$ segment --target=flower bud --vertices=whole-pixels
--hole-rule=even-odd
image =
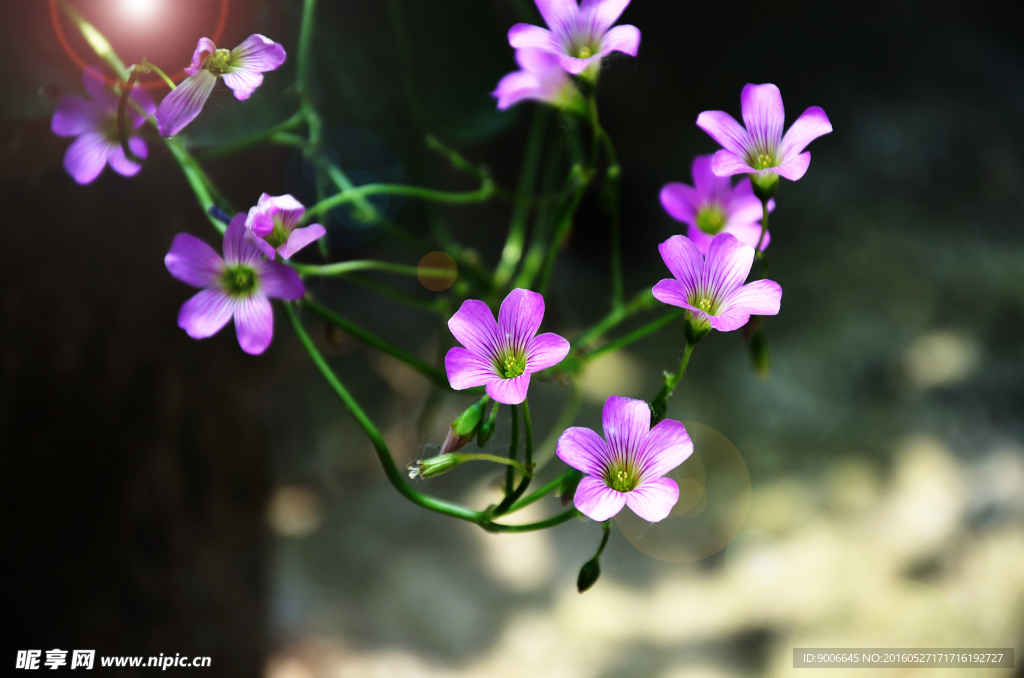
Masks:
[[[446,439],[442,448],[442,453],[456,452],[470,442],[476,434],[483,416],[486,397],[467,408],[459,417],[452,421]]]
[[[581,594],[592,587],[596,582],[600,576],[601,572],[598,557],[596,556],[585,563],[580,570],[577,581],[577,589]]]
[[[492,437],[495,431],[498,412],[499,404],[495,403],[492,408],[490,416],[481,423],[477,438],[477,443],[478,447],[483,448],[489,441]]]
[[[453,469],[464,461],[462,455],[454,454],[442,454],[435,457],[420,460],[411,464],[407,467],[410,479],[414,479],[418,477],[425,479],[437,476],[447,472]]]

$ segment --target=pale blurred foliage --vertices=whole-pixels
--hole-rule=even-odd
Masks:
[[[282,485],[274,490],[268,507],[268,522],[274,533],[287,537],[304,537],[316,531],[322,522],[321,503],[319,495],[310,488],[293,485]]]
[[[927,332],[911,345],[905,356],[906,369],[911,383],[916,389],[925,390],[931,388],[950,385],[963,381],[972,374],[978,366],[980,352],[976,341],[959,333],[943,330]]]
[[[584,596],[569,586],[556,586],[550,605],[521,609],[508,619],[497,638],[466,663],[451,668],[395,647],[373,650],[357,649],[341,637],[307,635],[268,663],[266,678],[358,678],[375,676],[486,678],[533,676],[589,678],[619,667],[622,653],[637,643],[656,648],[671,648],[683,642],[696,649],[754,628],[773,628],[775,641],[763,675],[792,676],[792,647],[1016,647],[1018,663],[1024,624],[1024,465],[1019,448],[999,447],[972,466],[960,461],[938,438],[915,434],[897,443],[892,468],[851,454],[815,476],[785,477],[754,485],[748,525],[724,552],[724,567],[663,566],[647,587],[626,586],[607,574]],[[491,575],[523,592],[540,584],[508,564],[514,555],[549,573],[553,556],[548,534],[511,538],[477,533]],[[693,660],[677,661],[653,674],[659,678],[712,678],[755,675],[721,662],[721,655],[696,655]],[[969,527],[972,511],[995,505],[1004,518],[987,526]],[[934,669],[872,669],[872,677],[933,675]],[[862,675],[863,669],[801,669],[799,676]],[[955,676],[1007,675],[996,670],[955,669]]]
[[[587,364],[578,382],[585,399],[592,403],[603,405],[607,398],[613,395],[640,398],[646,383],[640,375],[646,374],[638,360],[626,351],[621,350],[605,354]]]

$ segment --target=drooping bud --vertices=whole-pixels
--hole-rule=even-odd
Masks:
[[[498,412],[499,404],[495,403],[492,408],[490,415],[481,423],[477,437],[477,443],[478,447],[483,448],[489,441],[492,437],[495,431]]]
[[[452,470],[464,461],[462,455],[454,454],[442,454],[437,456],[416,461],[411,464],[407,467],[410,479],[414,479],[418,477],[425,479],[437,476]]]
[[[489,398],[485,397],[468,407],[461,415],[452,421],[444,444],[442,448],[442,453],[454,452],[462,448],[474,438],[480,426],[486,403]]]
[[[601,571],[599,563],[599,558],[596,556],[585,563],[580,570],[577,581],[577,589],[581,594],[592,587],[600,577]]]

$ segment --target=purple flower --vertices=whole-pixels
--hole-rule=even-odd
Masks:
[[[673,236],[658,246],[661,255],[674,278],[660,280],[652,290],[654,297],[665,303],[687,309],[686,319],[703,331],[709,326],[720,331],[733,331],[746,324],[750,315],[774,315],[779,313],[782,291],[778,283],[768,280],[759,280],[743,285],[751,268],[754,256],[754,248],[741,243],[730,233],[720,233],[711,240],[705,259],[698,247],[687,237],[680,235]]]
[[[451,387],[457,390],[486,385],[486,393],[495,401],[510,405],[522,403],[526,398],[531,374],[557,364],[567,355],[570,347],[568,341],[552,332],[535,336],[542,322],[544,313],[544,301],[541,295],[532,291],[517,288],[510,292],[501,305],[497,322],[488,306],[480,300],[466,300],[448,322],[451,332],[464,347],[453,347],[446,355],[445,364]]]
[[[715,174],[725,176],[752,172],[759,184],[767,186],[777,181],[777,174],[795,182],[805,174],[810,161],[810,152],[801,152],[813,140],[832,131],[831,123],[823,110],[816,105],[806,109],[783,136],[785,113],[780,91],[774,84],[753,85],[748,83],[743,89],[741,99],[742,115],[746,128],[742,126],[730,115],[722,111],[705,111],[698,116],[697,124],[725,148],[715,154],[712,166]]]
[[[683,425],[677,421],[665,419],[651,429],[650,424],[650,408],[645,401],[613,396],[606,401],[603,410],[602,423],[606,440],[590,429],[581,427],[572,427],[565,430],[559,438],[556,453],[566,464],[586,474],[577,487],[574,499],[574,507],[594,521],[604,521],[613,517],[626,505],[641,518],[654,523],[666,518],[678,500],[679,490],[675,481],[663,476],[686,460],[693,451],[693,444]]]
[[[301,228],[295,228],[305,210],[304,206],[290,195],[274,196],[263,193],[255,206],[250,209],[245,219],[246,233],[247,239],[261,249],[268,258],[274,259],[276,251],[283,258],[288,258],[326,233],[326,229],[320,223]]]
[[[712,172],[712,155],[706,155],[695,158],[692,165],[693,187],[680,183],[671,183],[664,186],[660,194],[660,200],[665,210],[674,218],[688,225],[687,236],[705,255],[714,236],[721,232],[733,234],[741,243],[756,247],[761,236],[762,203],[753,192],[749,178],[744,179],[733,188],[729,177],[721,177]],[[770,235],[766,230],[761,248],[765,250],[770,240]],[[774,200],[769,200],[768,207],[770,211],[774,209]]]
[[[636,57],[641,37],[639,29],[631,25],[612,26],[629,4],[629,0],[582,0],[581,6],[574,0],[535,0],[539,11],[550,30],[528,24],[516,24],[508,31],[509,44],[515,48],[534,48],[557,55],[560,64],[568,72],[575,75],[582,74],[593,79],[599,69],[601,59],[615,50]]]
[[[160,134],[165,137],[176,134],[187,125],[199,114],[212,91],[218,77],[223,77],[225,83],[234,93],[238,100],[245,100],[263,83],[262,73],[276,69],[285,61],[286,53],[281,45],[259,34],[254,34],[232,50],[218,49],[212,41],[205,37],[200,39],[192,57],[191,65],[183,70],[190,75],[161,102],[156,114]]]
[[[523,100],[531,99],[543,102],[559,108],[585,114],[586,106],[581,94],[560,64],[559,57],[552,53],[534,49],[525,48],[516,50],[516,60],[522,69],[508,74],[503,77],[492,95],[498,99],[498,108],[504,110]]]
[[[87,67],[82,77],[88,97],[64,96],[60,98],[51,121],[51,129],[55,134],[65,137],[77,137],[67,149],[63,163],[66,170],[78,184],[88,184],[97,178],[106,164],[122,176],[133,176],[140,171],[141,166],[127,159],[120,142],[117,125],[117,97],[105,89],[103,77],[95,67]],[[153,102],[146,90],[134,89],[130,97],[148,115],[152,115],[154,108]],[[136,156],[143,159],[147,156],[147,146],[139,135],[131,133],[129,137],[129,147]],[[126,123],[131,131],[137,129],[145,118],[129,105],[126,114]]]
[[[283,264],[266,260],[257,246],[246,240],[245,215],[240,213],[231,220],[223,241],[223,258],[202,240],[183,232],[175,236],[164,262],[171,275],[182,282],[204,289],[186,302],[179,311],[177,324],[193,338],[202,339],[217,333],[233,316],[239,345],[246,352],[257,356],[270,345],[273,334],[273,313],[268,297],[291,300],[300,299],[306,291],[294,269]]]

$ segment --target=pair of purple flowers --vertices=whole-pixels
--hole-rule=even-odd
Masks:
[[[498,108],[503,110],[523,100],[530,99],[544,102],[564,110],[585,112],[585,103],[571,76],[578,76],[591,82],[596,79],[602,58],[616,51],[636,57],[641,39],[640,29],[630,25],[613,26],[631,0],[582,0],[581,5],[575,0],[536,0],[536,4],[548,28],[521,23],[512,27],[508,34],[509,43],[516,51],[516,60],[521,69],[505,76],[492,94],[498,101]]]
[[[673,479],[662,477],[689,457],[693,447],[683,425],[668,419],[651,428],[648,403],[614,396],[606,402],[603,418],[605,440],[589,429],[577,427],[567,429],[558,440],[557,453],[564,462],[588,475],[578,485],[574,500],[576,508],[595,521],[606,521],[627,505],[638,515],[651,522],[666,518],[678,499],[678,487]],[[543,320],[544,304],[541,294],[518,288],[505,297],[496,320],[488,306],[479,300],[467,300],[448,322],[451,332],[463,346],[450,349],[444,362],[452,388],[459,390],[484,385],[488,395],[497,402],[516,406],[526,399],[531,374],[559,363],[569,352],[569,342],[554,333],[537,334]],[[765,280],[744,284],[754,259],[754,249],[727,232],[713,237],[705,257],[693,241],[679,234],[659,245],[662,256],[674,278],[660,281],[652,291],[662,302],[686,309],[689,322],[723,331],[732,331],[746,324],[751,314],[772,315],[779,312],[782,290],[776,282]]]
[[[180,281],[203,289],[184,304],[178,313],[178,324],[191,338],[202,339],[217,333],[233,318],[239,344],[245,352],[256,355],[265,351],[273,338],[273,314],[269,298],[296,300],[305,295],[305,289],[294,269],[275,259],[277,254],[284,260],[324,234],[325,230],[319,223],[302,228],[296,227],[304,211],[304,207],[290,195],[273,197],[263,193],[257,204],[246,214],[240,213],[231,219],[223,240],[223,258],[202,240],[184,232],[175,236],[164,262],[171,275]]]
[[[263,81],[263,72],[274,70],[284,62],[286,55],[282,46],[261,35],[254,34],[233,50],[219,49],[207,38],[201,38],[192,58],[191,65],[184,70],[190,75],[156,107],[146,90],[132,89],[131,98],[135,105],[127,108],[126,121],[129,133],[128,146],[138,159],[146,159],[147,146],[137,131],[146,118],[155,115],[160,134],[165,137],[175,135],[198,115],[212,92],[218,78],[222,78],[239,100],[246,100]],[[88,97],[70,96],[61,97],[51,120],[51,130],[59,136],[76,137],[65,153],[63,166],[78,184],[88,184],[97,178],[107,164],[116,172],[124,176],[135,176],[142,166],[127,158],[121,145],[117,125],[117,97],[105,88],[103,76],[98,69],[89,66],[83,73],[83,83]]]

